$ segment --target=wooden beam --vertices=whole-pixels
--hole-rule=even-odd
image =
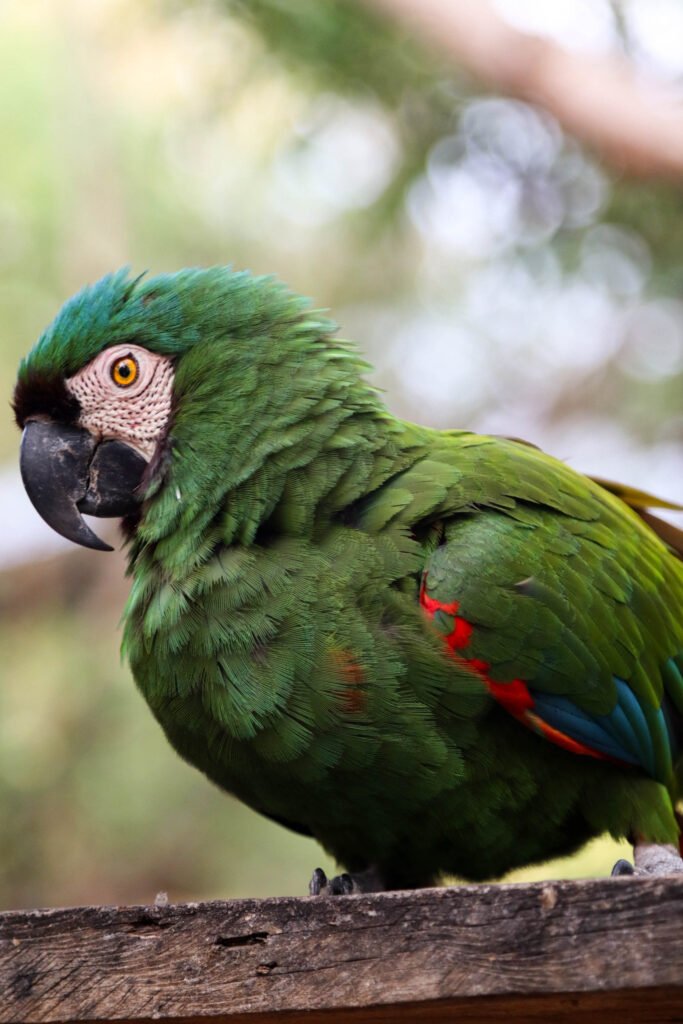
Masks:
[[[376,1021],[488,1021],[512,1017],[529,1021],[642,1021],[683,1021],[683,876],[664,879],[627,878],[520,885],[481,885],[327,899],[289,898],[143,907],[95,907],[0,914],[0,1023],[5,1024],[172,1021],[176,1024],[301,1021],[311,1024]]]

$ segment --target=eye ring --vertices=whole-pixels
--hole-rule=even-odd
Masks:
[[[123,388],[127,388],[136,382],[139,376],[139,365],[137,359],[130,353],[122,357],[117,358],[112,364],[110,370],[110,375],[112,380],[117,387]]]

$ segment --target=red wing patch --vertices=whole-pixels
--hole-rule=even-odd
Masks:
[[[474,671],[482,680],[491,694],[508,712],[525,725],[555,744],[574,753],[605,760],[614,759],[577,741],[568,735],[550,726],[533,712],[534,700],[526,683],[519,678],[505,683],[494,682],[489,676],[490,664],[484,660],[467,657],[460,653],[468,646],[474,631],[474,625],[458,614],[459,601],[445,603],[426,595],[426,572],[423,576],[420,592],[420,604],[431,618],[439,611],[453,618],[453,629],[442,637],[450,652]]]

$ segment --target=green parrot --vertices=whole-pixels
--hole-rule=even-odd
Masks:
[[[663,873],[683,870],[676,812],[683,776],[683,534],[647,509],[673,506],[627,488],[586,478],[525,442],[457,430],[439,431],[401,421],[386,410],[353,345],[334,338],[334,325],[274,279],[213,267],[148,278],[111,274],[70,298],[21,364],[14,397],[24,485],[39,514],[60,534],[90,548],[111,550],[84,521],[81,513],[122,519],[132,585],[124,616],[123,650],[143,695],[175,750],[217,784],[269,818],[316,839],[346,870],[334,880],[315,870],[309,891],[328,894],[430,885],[447,873],[471,880],[493,879],[519,866],[570,853],[599,833],[628,838],[635,847],[635,869],[622,860],[617,871]]]

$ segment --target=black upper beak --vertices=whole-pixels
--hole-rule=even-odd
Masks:
[[[98,442],[87,430],[46,420],[30,420],[25,424],[21,446],[20,467],[23,482],[30,500],[43,519],[59,534],[83,546],[106,551],[114,550],[98,537],[83,520],[82,513],[103,517],[118,517],[133,512],[140,500],[137,491],[148,463],[139,453],[121,441],[113,440]]]

